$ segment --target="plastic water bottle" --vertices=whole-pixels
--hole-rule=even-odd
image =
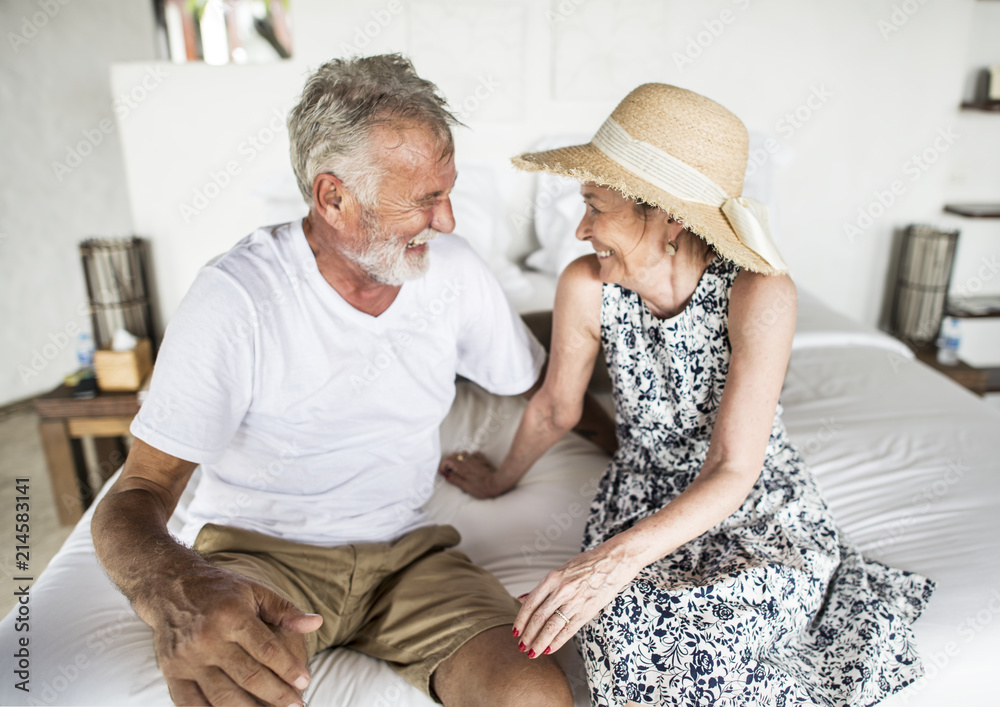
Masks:
[[[949,316],[943,319],[937,344],[937,360],[940,364],[947,365],[955,365],[959,362],[958,355],[958,350],[960,342],[960,326],[959,319],[955,317]]]
[[[92,370],[94,366],[94,345],[92,337],[89,332],[80,332],[77,338],[77,342],[76,351],[78,367],[85,370]]]

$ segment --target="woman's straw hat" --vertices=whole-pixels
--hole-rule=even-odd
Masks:
[[[742,122],[730,111],[704,96],[668,84],[643,84],[623,99],[589,144],[520,155],[512,160],[517,167],[530,171],[544,171],[614,188],[625,196],[661,208],[713,246],[721,256],[746,269],[765,274],[787,272],[787,268],[771,238],[766,207],[755,200],[741,196],[748,153],[748,133]]]

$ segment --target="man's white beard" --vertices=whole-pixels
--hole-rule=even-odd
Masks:
[[[419,255],[407,253],[406,246],[401,246],[399,237],[387,230],[375,214],[366,209],[362,218],[362,227],[366,233],[366,240],[357,251],[346,251],[345,255],[361,268],[371,279],[385,285],[398,286],[409,280],[417,279],[426,274],[429,266],[429,253],[425,252]],[[413,238],[429,242],[438,235],[438,231],[428,228]]]

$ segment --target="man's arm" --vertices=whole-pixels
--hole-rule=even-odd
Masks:
[[[132,604],[140,618],[154,629],[155,651],[173,700],[178,704],[222,704],[253,703],[254,697],[269,704],[302,705],[299,693],[309,682],[302,634],[316,630],[323,621],[318,616],[302,612],[266,588],[236,574],[211,565],[199,555],[172,539],[166,524],[197,465],[162,452],[136,438],[119,479],[96,508],[91,526],[96,552],[107,573]]]

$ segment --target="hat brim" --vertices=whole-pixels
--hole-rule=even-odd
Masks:
[[[763,274],[774,274],[786,271],[775,269],[752,250],[742,244],[720,208],[681,199],[637,176],[616,163],[595,147],[589,143],[539,152],[527,153],[512,158],[512,162],[517,168],[527,171],[542,171],[610,187],[628,198],[645,202],[662,209],[673,217],[682,221],[686,229],[700,237],[715,248],[720,255],[744,269]]]

